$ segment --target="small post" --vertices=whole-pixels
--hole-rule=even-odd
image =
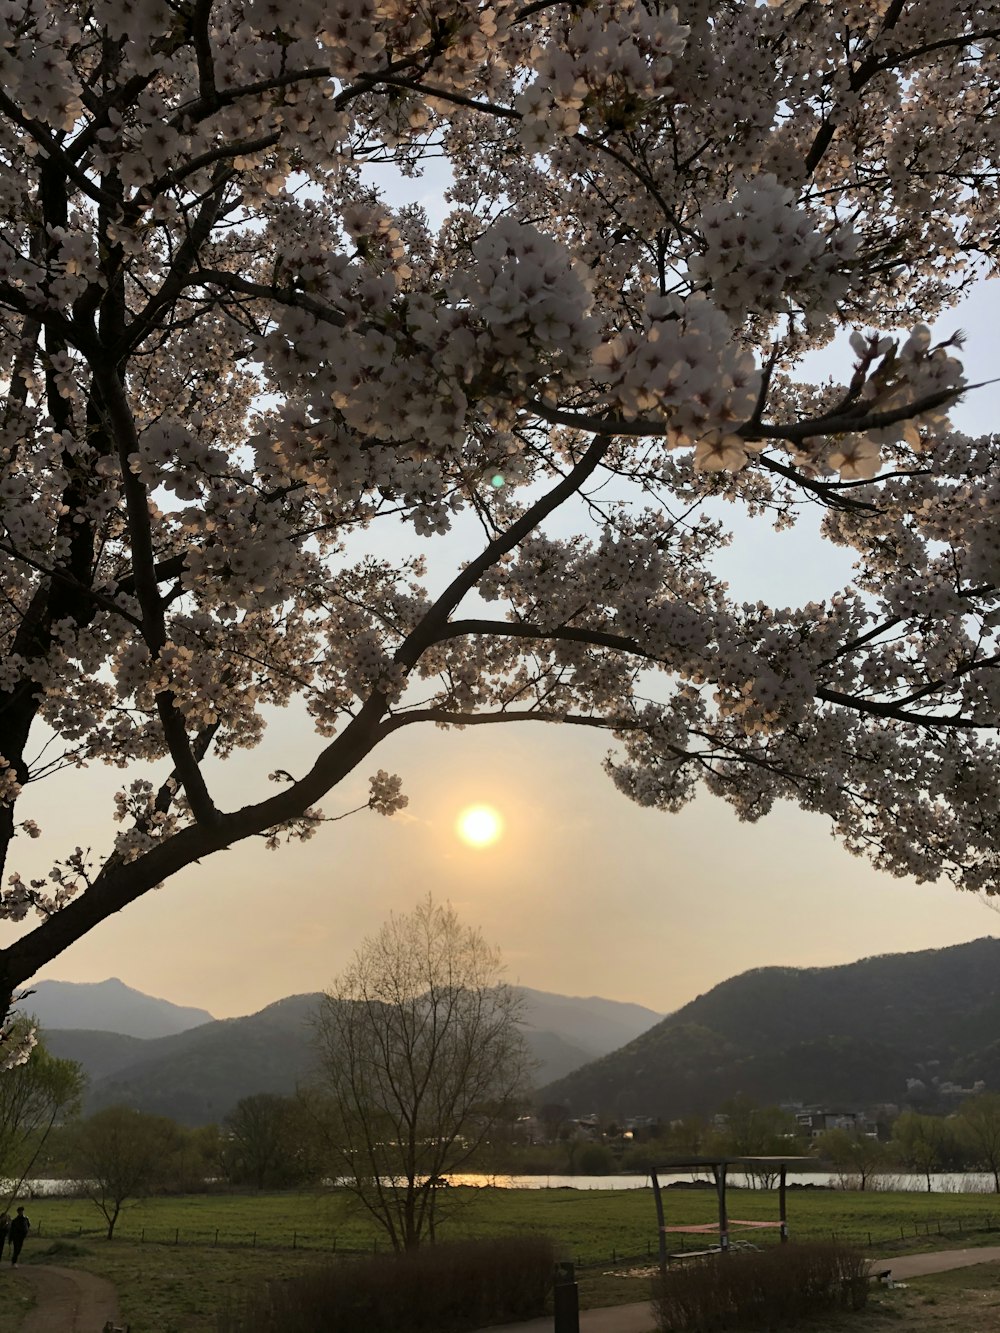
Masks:
[[[217,1227],[215,1230],[214,1247],[217,1248],[218,1244],[219,1231]]]
[[[179,1242],[179,1228],[175,1228],[175,1247]]]
[[[144,1226],[141,1230],[140,1237],[140,1244],[144,1244]]]
[[[579,1316],[578,1287],[575,1277],[574,1265],[570,1262],[559,1262],[555,1264],[554,1287],[554,1333],[579,1333]]]
[[[780,1170],[779,1185],[779,1210],[780,1232],[780,1243],[785,1244],[788,1240],[786,1184],[787,1170],[786,1164],[782,1163]]]
[[[293,1243],[292,1247],[294,1251],[297,1247],[297,1232],[293,1230]]]
[[[252,1248],[256,1248],[256,1230],[252,1234]]]

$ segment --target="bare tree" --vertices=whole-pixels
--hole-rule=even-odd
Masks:
[[[124,1106],[112,1106],[96,1113],[80,1124],[72,1146],[73,1158],[85,1192],[107,1221],[107,1238],[111,1240],[122,1208],[127,1200],[145,1197],[160,1178],[165,1163],[176,1147],[178,1136],[177,1126],[167,1118],[145,1114]]]
[[[471,1162],[522,1087],[530,1063],[520,1029],[521,999],[502,979],[500,953],[486,944],[480,932],[463,926],[451,906],[436,905],[429,896],[411,914],[391,917],[378,934],[365,942],[322,1003],[317,1022],[323,1086],[330,1098],[329,1140],[339,1174],[399,1250],[413,1248],[434,1235],[438,1188],[446,1175]]]
[[[818,1156],[832,1165],[837,1173],[842,1187],[861,1190],[872,1187],[872,1181],[885,1171],[888,1161],[886,1145],[856,1129],[833,1128],[820,1135],[814,1145]]]

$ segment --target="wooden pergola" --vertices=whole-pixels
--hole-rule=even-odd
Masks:
[[[758,1229],[778,1228],[782,1244],[788,1240],[786,1197],[787,1172],[789,1167],[816,1167],[816,1158],[800,1156],[742,1156],[738,1157],[698,1157],[670,1159],[655,1170],[650,1172],[657,1215],[659,1239],[659,1258],[661,1267],[665,1267],[668,1257],[667,1236],[675,1233],[711,1235],[717,1233],[717,1244],[710,1249],[723,1253],[730,1249],[730,1230],[734,1228]],[[718,1222],[675,1225],[666,1223],[659,1175],[666,1174],[711,1172],[714,1181],[718,1205]],[[736,1219],[729,1217],[727,1197],[727,1172],[732,1168],[746,1173],[765,1172],[778,1175],[778,1219],[774,1221]]]

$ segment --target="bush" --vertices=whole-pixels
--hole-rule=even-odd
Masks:
[[[554,1254],[551,1242],[545,1237],[513,1237],[500,1240],[440,1244],[405,1253],[361,1260],[335,1260],[307,1275],[269,1284],[259,1291],[246,1294],[241,1308],[223,1313],[216,1322],[219,1333],[359,1333],[455,1333],[493,1323],[520,1321],[544,1314],[552,1281]]]
[[[866,1303],[868,1290],[868,1263],[861,1251],[837,1243],[801,1243],[775,1246],[765,1251],[713,1255],[669,1268],[654,1284],[654,1305],[659,1333],[702,1333],[729,1328],[738,1320],[740,1326],[769,1328],[799,1324],[803,1318],[823,1310],[840,1306],[858,1310]]]
[[[615,1170],[617,1164],[614,1155],[606,1145],[592,1143],[584,1146],[579,1152],[575,1160],[575,1172],[584,1175],[598,1175],[609,1174]]]

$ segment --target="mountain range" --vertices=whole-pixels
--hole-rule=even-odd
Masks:
[[[731,1097],[741,1093],[764,1105],[797,1102],[831,1108],[860,1109],[887,1102],[940,1110],[979,1080],[992,1090],[1000,1090],[1000,939],[988,938],[943,949],[875,956],[851,964],[820,968],[769,967],[746,972],[715,986],[617,1050],[579,1068],[540,1090],[541,1099],[566,1105],[573,1115],[597,1111],[618,1118],[640,1115],[668,1118],[713,1112]]]
[[[764,1104],[799,1102],[834,1109],[862,1110],[884,1102],[941,1110],[978,1082],[1000,1092],[1000,939],[987,938],[944,949],[874,956],[851,964],[820,968],[767,967],[731,977],[664,1018],[650,1009],[595,997],[577,999],[524,988],[525,1034],[538,1065],[536,1100],[564,1105],[573,1116],[596,1112],[619,1120],[640,1115],[669,1119],[713,1112],[738,1093]],[[203,1010],[186,1009],[144,996],[113,980],[86,987],[39,982],[27,1006],[36,1005],[50,1051],[80,1061],[90,1078],[87,1110],[119,1102],[195,1124],[221,1120],[240,1098],[258,1092],[291,1093],[312,1066],[310,1019],[320,995],[289,996],[247,1017],[215,1020]],[[100,1014],[102,1028],[83,1026]]]
[[[39,1017],[47,1047],[54,1055],[79,1061],[89,1078],[85,1110],[121,1103],[194,1125],[219,1121],[244,1097],[258,1092],[291,1093],[309,1074],[313,1063],[311,1019],[321,998],[318,993],[287,997],[247,1017],[216,1020],[204,1010],[186,1009],[142,994],[113,979],[99,983],[38,982],[23,1008]],[[662,1016],[642,1006],[595,997],[575,998],[520,987],[524,1004],[524,1032],[538,1066],[536,1081],[547,1082],[626,1043]],[[100,1028],[88,1025],[99,1014]]]

